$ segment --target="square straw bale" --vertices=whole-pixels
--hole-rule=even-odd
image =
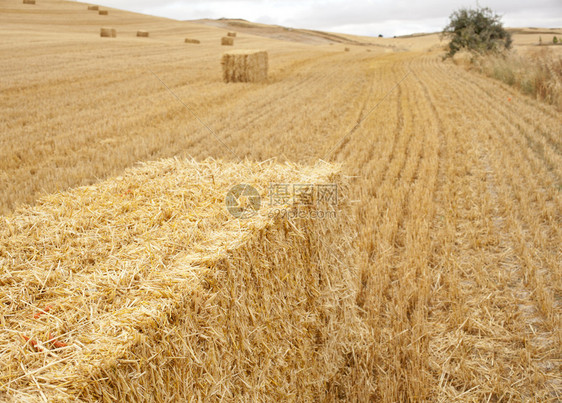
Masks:
[[[261,50],[236,50],[224,54],[222,60],[223,78],[225,82],[258,82],[267,79],[268,69],[268,52]]]
[[[103,37],[108,37],[115,38],[116,36],[116,29],[112,28],[101,28],[100,31],[100,36]]]
[[[35,206],[21,208],[10,216],[0,217],[0,298],[2,304],[0,336],[0,401],[167,401],[210,400],[240,401],[333,400],[349,371],[350,362],[355,361],[357,340],[365,338],[356,308],[357,284],[351,244],[354,234],[350,232],[344,179],[336,166],[325,164],[310,167],[270,162],[241,164],[170,159],[145,164],[126,171],[123,176],[42,198]],[[341,187],[337,206],[327,205],[339,214],[325,218],[299,217],[292,220],[281,217],[267,201],[269,183],[338,183]],[[236,183],[246,183],[256,188],[265,202],[258,214],[243,220],[234,218],[225,208],[225,194]],[[298,207],[287,201],[284,207],[291,211]]]
[[[234,44],[234,39],[231,37],[222,37],[221,40],[221,45],[226,46],[233,46]]]

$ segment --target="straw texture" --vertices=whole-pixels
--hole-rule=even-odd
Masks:
[[[2,304],[0,342],[0,400],[179,401],[206,399],[236,401],[309,400],[334,399],[347,377],[362,326],[356,312],[357,284],[350,243],[353,235],[348,228],[350,217],[340,210],[335,217],[322,219],[300,218],[292,220],[270,215],[274,206],[265,205],[256,216],[243,220],[234,219],[224,208],[225,195],[232,184],[250,183],[266,198],[268,183],[338,183],[346,189],[337,167],[325,164],[312,168],[268,162],[239,164],[171,159],[142,165],[115,179],[43,198],[35,207],[24,208],[0,221],[0,300]],[[338,208],[346,210],[345,190]],[[284,207],[295,210],[290,201]]]
[[[225,82],[258,82],[267,79],[268,69],[268,52],[261,50],[236,50],[224,54],[222,58],[223,78]]]

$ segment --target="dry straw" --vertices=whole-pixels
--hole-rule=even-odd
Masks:
[[[237,35],[237,33],[235,32],[228,32],[227,35],[229,37],[236,37]]]
[[[108,10],[99,10],[99,15],[108,15]]]
[[[90,5],[92,6],[88,6],[88,10],[93,11],[97,11],[99,10],[99,6],[95,5]]]
[[[231,37],[222,37],[221,40],[221,45],[226,46],[232,46],[234,43],[234,39]]]
[[[32,5],[36,4],[36,0],[23,0],[23,4],[30,4]]]
[[[223,78],[225,82],[258,82],[267,79],[268,69],[268,52],[261,50],[235,50],[224,54],[222,60]]]
[[[198,44],[200,44],[200,40],[188,38],[185,38],[185,43]]]
[[[149,32],[147,31],[146,31],[141,30],[137,31],[137,37],[149,37]]]
[[[108,37],[115,38],[116,36],[116,29],[112,28],[101,28],[100,31],[100,36],[103,37]]]
[[[351,245],[353,224],[347,212],[346,185],[336,166],[325,164],[309,167],[269,162],[240,164],[169,159],[130,169],[122,176],[94,185],[44,197],[35,207],[26,207],[7,217],[0,217],[0,301],[2,305],[0,339],[0,400],[23,401],[156,401],[219,400],[231,401],[294,400],[298,401],[331,400],[342,396],[341,385],[353,385],[348,378],[364,333],[356,308],[357,286]],[[322,209],[336,214],[319,219],[309,215],[291,220],[273,213],[275,206],[268,204],[267,190],[270,183],[339,183],[338,205],[323,203]],[[261,193],[264,205],[255,216],[241,221],[225,210],[225,193],[236,183],[249,183]],[[297,207],[288,200],[282,207],[295,213]]]

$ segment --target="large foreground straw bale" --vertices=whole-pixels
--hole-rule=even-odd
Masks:
[[[221,40],[221,45],[226,46],[233,46],[234,44],[234,39],[231,37],[222,37]]]
[[[112,28],[101,28],[100,31],[100,36],[103,37],[110,37],[115,38],[116,36],[116,29]]]
[[[10,217],[0,217],[0,300],[2,304],[0,339],[0,400],[97,401],[185,401],[192,400],[289,401],[332,400],[341,395],[357,350],[353,346],[361,327],[355,308],[357,294],[354,267],[350,252],[349,216],[344,213],[346,190],[340,186],[339,205],[327,204],[322,208],[338,214],[314,219],[312,215],[291,219],[274,214],[265,197],[269,183],[343,183],[335,167],[326,164],[312,168],[270,163],[223,164],[212,161],[201,163],[172,159],[147,164],[127,171],[123,177],[43,198],[37,206],[21,209]],[[225,211],[225,193],[236,183],[248,183],[260,191],[265,204],[256,215],[244,220],[238,220]],[[296,207],[287,200],[286,211],[297,212]]]
[[[225,82],[258,82],[267,79],[268,69],[268,52],[261,50],[236,50],[224,54],[222,58],[223,78]]]

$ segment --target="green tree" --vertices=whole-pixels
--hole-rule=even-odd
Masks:
[[[558,44],[558,39],[555,35],[553,38],[553,44]]]
[[[451,57],[460,50],[465,49],[471,52],[480,54],[489,53],[497,53],[510,48],[512,43],[511,34],[504,29],[500,16],[494,13],[491,9],[486,7],[474,9],[466,8],[462,8],[456,11],[451,14],[449,23],[444,29],[442,33],[442,37],[450,38],[449,49],[447,56]]]

